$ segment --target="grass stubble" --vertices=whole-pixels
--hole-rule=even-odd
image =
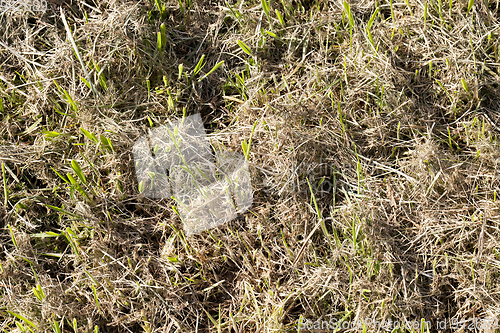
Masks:
[[[299,319],[352,322],[369,318],[380,321],[429,321],[432,326],[421,331],[437,332],[437,320],[476,321],[500,316],[499,118],[500,96],[500,1],[322,1],[161,1],[50,1],[46,13],[8,11],[0,16],[0,155],[3,179],[0,244],[0,328],[7,332],[296,332]],[[171,201],[139,197],[131,153],[133,142],[151,128],[180,117],[200,112],[212,145],[243,153],[251,164],[254,203],[249,212],[223,226],[187,238]],[[366,326],[365,332],[379,331],[376,327]]]

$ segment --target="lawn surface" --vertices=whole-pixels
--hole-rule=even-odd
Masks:
[[[181,0],[177,1],[49,0],[46,10],[17,11],[8,7],[0,16],[0,153],[2,180],[0,184],[0,328],[6,332],[294,332],[316,325],[317,331],[335,331],[318,324],[344,322],[344,332],[362,332],[354,323],[365,320],[365,332],[392,331],[394,326],[381,327],[373,322],[427,323],[423,329],[402,327],[394,332],[449,332],[471,327],[483,332],[493,332],[500,313],[500,115],[500,0],[311,1],[265,0]],[[132,154],[133,143],[154,128],[200,112],[211,145],[240,153],[248,157],[254,194],[251,209],[222,226],[187,237],[173,200],[141,197]],[[15,7],[22,6],[18,0],[6,0]]]

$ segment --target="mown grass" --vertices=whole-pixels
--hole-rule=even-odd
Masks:
[[[297,332],[299,320],[352,322],[369,318],[380,321],[426,321],[434,325],[421,331],[436,331],[436,322],[446,319],[469,323],[500,316],[499,280],[500,276],[499,147],[500,3],[496,1],[307,1],[150,1],[50,1],[46,13],[8,11],[0,16],[0,88],[2,185],[0,279],[2,329],[7,332]],[[140,197],[131,154],[132,143],[149,130],[172,119],[201,112],[212,145],[243,153],[251,165],[254,202],[249,212],[223,226],[187,238],[172,201]],[[377,331],[368,325],[365,332]]]

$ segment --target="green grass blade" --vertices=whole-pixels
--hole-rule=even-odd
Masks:
[[[46,204],[45,205],[46,207],[54,210],[67,215],[75,218],[79,216],[78,215],[71,213],[61,208],[54,206]]]
[[[237,40],[237,43],[243,51],[247,54],[251,56],[253,55],[251,50],[245,43],[240,40]]]
[[[59,324],[55,319],[51,324],[52,330],[53,328],[54,333],[61,333],[61,330]]]
[[[5,170],[5,165],[2,161],[2,174],[3,178],[4,192],[4,205],[7,209],[8,201],[8,195],[7,182]]]
[[[205,64],[203,63],[205,58],[205,55],[202,55],[193,72],[193,75],[197,75],[201,70],[204,66]]]
[[[97,143],[99,142],[96,136],[92,133],[82,128],[80,128],[81,132],[89,139],[94,142]]]
[[[164,23],[162,23],[160,27],[161,38],[161,42],[164,47],[167,43],[166,34],[166,27]]]
[[[61,135],[62,134],[55,131],[42,131],[42,135],[43,133],[46,138],[52,138],[57,137]]]
[[[221,61],[215,65],[210,71],[198,80],[198,82],[202,81],[204,79],[217,69],[224,64],[224,61]]]
[[[160,32],[157,32],[157,48],[161,56],[162,52],[162,37]]]
[[[37,327],[37,325],[23,316],[8,310],[6,312],[19,319],[23,321],[32,327]]]
[[[376,9],[369,20],[367,24],[367,28],[370,29],[371,29],[372,26],[377,15],[379,11],[379,7],[376,8]]]
[[[344,9],[347,15],[349,23],[350,31],[350,32],[351,37],[353,32],[354,26],[354,21],[350,7],[349,3],[348,2],[344,0],[343,3]]]
[[[110,139],[101,134],[100,137],[101,143],[105,149],[109,150],[111,152],[115,151],[114,150]]]
[[[94,297],[98,310],[101,311],[100,304],[98,298],[96,289],[94,284],[92,284],[92,288],[94,296]]]
[[[474,4],[474,0],[469,0],[467,10],[467,14],[469,14],[469,13],[472,8]]]
[[[76,235],[75,234],[72,229],[68,227],[66,230],[66,232],[64,234],[69,244],[72,248],[74,252],[77,256],[79,255],[79,251],[78,249],[76,240],[72,237]]]
[[[469,91],[468,86],[466,81],[462,78],[461,81],[463,87],[465,91],[469,93]]]
[[[63,176],[57,171],[52,167],[51,168],[65,183],[70,184],[69,180],[67,179]]]
[[[8,227],[11,237],[13,243],[16,248],[18,247],[17,244],[17,242],[12,228],[10,224],[9,223]]]
[[[284,28],[285,24],[285,23],[283,18],[281,14],[278,9],[275,9],[276,15],[277,16],[280,23]]]
[[[71,166],[72,168],[75,172],[82,182],[82,183],[87,184],[87,182],[85,176],[82,171],[80,166],[79,165],[77,161],[73,160],[71,162]]]

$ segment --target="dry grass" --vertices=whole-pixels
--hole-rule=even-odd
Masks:
[[[0,326],[5,332],[33,331],[94,332],[295,332],[300,319],[351,322],[364,319],[410,321],[425,319],[433,325],[428,331],[437,333],[436,322],[444,319],[469,321],[500,317],[500,151],[498,141],[500,118],[500,4],[498,0],[453,1],[427,0],[350,2],[350,7],[340,1],[170,1],[155,1],[53,0],[45,13],[7,12],[0,16],[0,129],[3,184],[1,191]],[[201,113],[211,142],[243,153],[241,142],[252,137],[249,153],[255,202],[249,211],[226,225],[187,238],[171,201],[139,197],[131,154],[132,143],[149,129],[181,115]],[[82,63],[66,33],[70,28]],[[85,180],[71,166],[72,159],[81,167]],[[193,73],[203,54],[205,64],[198,74]],[[221,60],[225,64],[200,81]],[[80,127],[96,136],[84,135]],[[368,325],[366,332],[378,331]]]

